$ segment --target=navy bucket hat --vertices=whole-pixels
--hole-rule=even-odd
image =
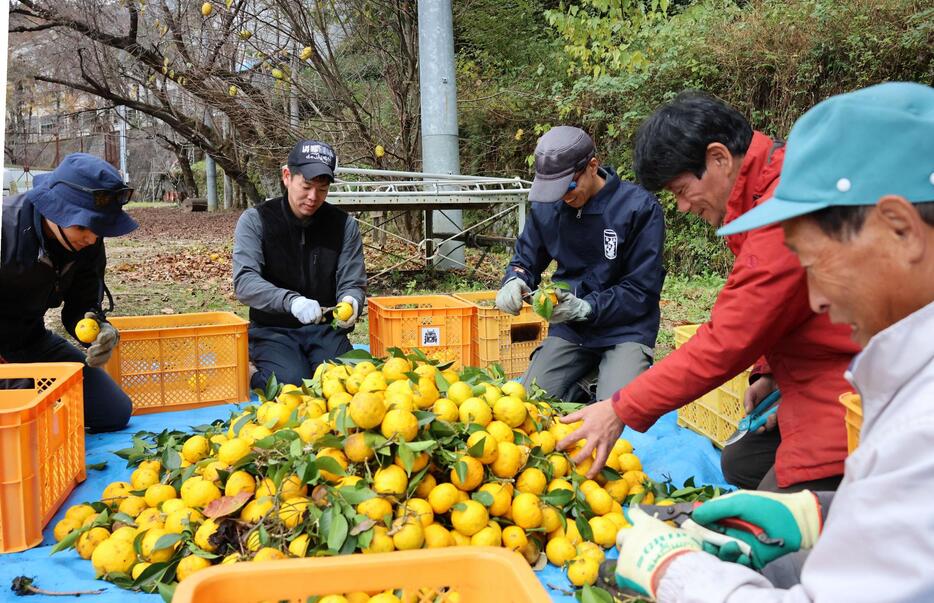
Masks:
[[[138,228],[138,223],[122,210],[134,191],[126,186],[117,170],[104,160],[85,153],[74,153],[66,156],[51,173],[38,175],[34,178],[34,187],[30,192],[30,198],[41,215],[61,227],[79,226],[86,227],[100,237],[115,237],[124,235]]]

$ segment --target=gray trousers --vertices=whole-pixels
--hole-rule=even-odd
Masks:
[[[586,348],[555,336],[548,336],[532,354],[530,364],[522,379],[523,384],[537,383],[552,397],[567,401],[588,402],[590,397],[585,381],[595,375],[597,379],[596,400],[605,400],[651,366],[654,354],[652,349],[635,342],[626,342],[603,348]]]

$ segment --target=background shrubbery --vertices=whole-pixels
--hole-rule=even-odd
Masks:
[[[653,108],[687,88],[703,89],[726,100],[748,116],[754,127],[772,136],[784,137],[798,115],[830,95],[888,80],[934,81],[934,9],[929,2],[897,0],[826,0],[661,2],[657,1],[585,0],[572,7],[542,0],[478,0],[461,11],[457,23],[463,172],[530,176],[529,161],[538,134],[559,122],[581,126],[594,136],[604,161],[631,175],[631,139],[639,123]],[[730,253],[698,219],[676,213],[671,199],[663,198],[668,224],[667,257],[669,269],[680,274],[723,273],[730,267]]]

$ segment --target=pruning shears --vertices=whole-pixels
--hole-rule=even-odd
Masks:
[[[736,542],[743,554],[751,554],[751,548],[746,542],[729,536],[718,530],[730,528],[750,533],[756,540],[763,544],[783,546],[783,540],[770,537],[761,527],[741,519],[734,517],[725,518],[717,522],[711,527],[702,526],[692,520],[693,511],[703,503],[699,501],[692,501],[665,506],[655,505],[639,505],[646,513],[662,521],[672,521],[679,527],[687,531],[700,540],[719,546],[731,541]]]
[[[724,443],[724,445],[730,445],[741,439],[747,434],[755,431],[764,426],[769,417],[777,412],[779,406],[780,394],[780,390],[775,390],[767,396],[754,408],[752,412],[740,420],[736,430]]]

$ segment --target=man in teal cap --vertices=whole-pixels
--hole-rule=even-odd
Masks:
[[[829,98],[798,119],[788,139],[783,178],[772,198],[718,231],[727,235],[781,222],[787,244],[806,269],[810,303],[815,312],[827,313],[832,322],[851,325],[854,339],[863,348],[845,375],[862,397],[863,421],[859,447],[847,459],[844,479],[834,496],[806,491],[791,494],[739,491],[705,503],[692,512],[693,521],[711,528],[724,518],[739,517],[762,528],[771,541],[768,545],[746,533],[725,529],[751,546],[751,553],[741,555],[733,544],[717,549],[634,508],[629,514],[634,527],[620,531],[617,581],[665,602],[832,601],[934,601],[934,452],[934,222],[934,88],[914,83],[888,83]],[[804,563],[799,574],[790,574],[796,560]],[[742,564],[765,569],[759,574]]]

